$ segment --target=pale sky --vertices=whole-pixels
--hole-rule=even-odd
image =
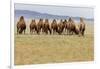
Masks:
[[[78,7],[64,6],[54,6],[42,5],[38,5],[32,4],[34,5],[30,4],[17,4],[16,2],[15,6],[15,10],[25,10],[36,11],[42,13],[46,13],[56,15],[70,16],[77,17],[78,16],[79,17],[92,18],[94,18],[94,9],[91,7]]]

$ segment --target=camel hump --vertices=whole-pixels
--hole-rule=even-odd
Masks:
[[[18,24],[25,24],[24,17],[25,16],[21,16],[18,22]]]
[[[19,21],[20,21],[24,20],[24,16],[21,16]]]

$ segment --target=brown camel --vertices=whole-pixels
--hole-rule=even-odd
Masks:
[[[32,33],[37,31],[37,27],[35,19],[31,21],[30,28],[30,34],[32,34]]]
[[[48,34],[48,30],[51,35],[51,30],[48,19],[45,19],[45,20],[44,24],[43,29],[46,34]]]
[[[22,34],[23,30],[25,35],[26,26],[25,21],[23,16],[22,15],[17,23],[17,34]]]
[[[61,21],[63,20],[61,19],[58,25],[58,33],[61,35],[62,34],[65,27],[65,22]]]
[[[51,29],[53,34],[57,32],[58,30],[57,21],[54,19],[51,24]]]
[[[37,25],[37,34],[41,34],[40,33],[43,29],[43,24],[44,26],[43,21],[43,19],[40,19]]]
[[[68,32],[68,23],[66,19],[63,21],[64,26],[65,34],[67,30]]]
[[[67,34],[70,34],[71,28],[71,19],[70,17],[68,21],[65,19],[63,23],[65,24],[65,33],[67,30]]]
[[[85,23],[82,17],[80,17],[79,29],[79,31],[80,35],[84,36],[85,27]]]
[[[69,19],[67,29],[68,27],[68,34],[69,34],[73,35],[71,34],[75,33],[76,28],[75,23],[71,17]]]

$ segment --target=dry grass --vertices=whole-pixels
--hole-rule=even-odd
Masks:
[[[50,63],[54,63],[71,62],[88,61],[93,61],[94,59],[94,41],[93,26],[87,25],[87,27],[85,37],[79,37],[76,35],[28,35],[30,34],[22,35],[16,35],[15,33],[15,60],[14,58],[15,62],[15,65],[19,65],[32,64],[37,64]]]

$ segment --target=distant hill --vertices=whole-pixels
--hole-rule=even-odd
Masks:
[[[13,11],[15,12],[15,18],[17,18],[21,16],[24,16],[26,18],[32,18],[39,19],[41,18],[46,19],[44,18],[53,19],[66,19],[70,17],[68,16],[64,16],[54,15],[46,13],[42,13],[34,11],[24,10],[17,10]],[[79,20],[80,17],[73,17],[73,19]],[[93,20],[91,17],[90,19],[84,18],[88,20]]]

